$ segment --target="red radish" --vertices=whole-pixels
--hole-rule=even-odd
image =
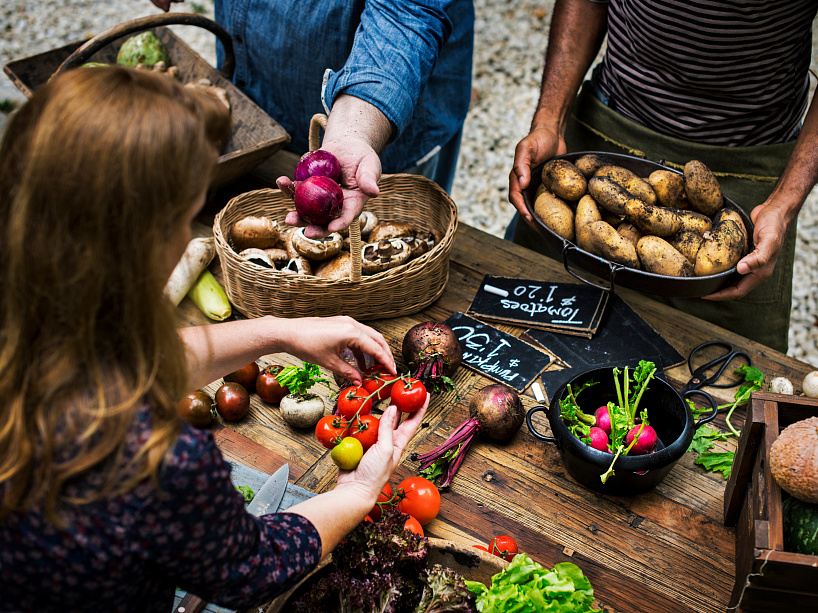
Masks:
[[[294,197],[296,211],[300,218],[312,224],[325,226],[340,215],[343,201],[343,194],[339,185],[331,178],[320,176],[313,176],[296,183]]]
[[[318,149],[320,150],[310,151],[302,156],[295,169],[294,175],[295,181],[303,181],[312,176],[322,176],[330,178],[339,183],[342,175],[339,161],[333,154],[327,151]]]
[[[609,411],[607,406],[601,406],[594,412],[595,421],[595,425],[599,428],[603,430],[605,434],[609,437],[611,433],[611,423]]]
[[[626,444],[630,445],[636,437],[637,440],[630,449],[630,453],[637,455],[643,455],[651,453],[655,450],[656,445],[658,441],[658,437],[654,429],[648,425],[639,424],[633,427],[626,435]]]
[[[600,427],[591,427],[589,431],[589,436],[591,440],[590,446],[597,450],[610,453],[608,436]]]

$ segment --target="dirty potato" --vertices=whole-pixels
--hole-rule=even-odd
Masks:
[[[692,232],[702,235],[712,229],[713,223],[710,218],[700,213],[684,210],[686,211],[677,211],[677,214],[681,222],[680,230]]]
[[[704,241],[698,251],[695,266],[695,275],[700,276],[705,276],[717,274],[729,270],[735,266],[744,254],[744,246],[746,238],[742,230],[736,222],[731,219],[726,219],[715,225],[713,231],[704,237]]]
[[[599,168],[594,176],[603,177],[608,177],[617,183],[634,196],[642,200],[651,205],[656,203],[656,195],[649,183],[628,169],[618,166],[610,165]]]
[[[576,240],[576,244],[583,250],[593,253],[591,244],[589,227],[591,223],[602,220],[598,206],[590,195],[585,195],[580,200],[577,205],[574,221]]]
[[[589,179],[594,176],[598,169],[604,166],[609,166],[613,165],[610,159],[600,155],[594,154],[586,154],[577,159],[574,164],[587,179]]]
[[[704,239],[700,234],[682,229],[671,242],[672,246],[685,256],[692,266],[695,264],[698,251]]]
[[[587,183],[583,174],[571,163],[563,159],[554,159],[545,164],[542,171],[542,180],[547,189],[563,200],[572,201],[577,201],[587,192]]]
[[[664,237],[671,236],[677,233],[681,227],[681,223],[677,210],[659,206],[652,206],[639,199],[633,198],[625,203],[625,218],[639,229],[643,234]]]
[[[623,222],[616,228],[618,233],[630,241],[636,246],[639,240],[643,235],[636,226],[629,222]]]
[[[588,181],[588,192],[600,206],[610,213],[621,216],[625,213],[627,201],[634,197],[619,184],[609,177],[599,177],[595,176]]]
[[[723,195],[717,179],[710,169],[700,161],[692,160],[685,165],[684,170],[685,192],[693,209],[707,216],[712,216],[723,207]]]
[[[656,274],[680,277],[694,277],[694,268],[685,256],[664,239],[656,236],[645,236],[639,240],[636,248],[639,259],[645,270]]]
[[[685,191],[684,177],[680,174],[669,170],[656,170],[649,175],[647,181],[652,188],[656,195],[657,201],[661,206],[685,210],[690,208],[690,204],[687,198]]]
[[[590,239],[591,252],[613,262],[619,263],[632,268],[640,268],[635,246],[627,239],[621,235],[609,224],[603,221],[594,221],[588,227]]]
[[[570,206],[563,200],[547,190],[545,190],[536,200],[534,206],[535,214],[542,220],[545,225],[556,233],[561,237],[570,241],[574,241],[575,234],[574,223],[574,213]]]
[[[724,207],[713,217],[713,225],[714,227],[724,220],[729,219],[733,220],[737,225],[743,236],[742,251],[742,257],[748,250],[748,235],[746,227],[740,214],[736,211],[730,208]]]

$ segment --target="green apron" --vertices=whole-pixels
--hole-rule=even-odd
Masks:
[[[724,193],[749,213],[756,206],[764,202],[771,193],[793,150],[795,142],[752,147],[723,147],[699,144],[659,134],[622,116],[606,106],[594,96],[592,84],[586,83],[578,96],[565,136],[569,152],[586,151],[602,151],[632,155],[654,161],[663,160],[667,166],[681,170],[687,161],[695,159],[704,163],[715,173]],[[782,352],[787,352],[796,228],[794,222],[788,231],[772,277],[739,300],[713,302],[696,298],[669,298],[646,294],[653,298]],[[517,224],[514,242],[554,258],[554,254],[534,230],[523,222]]]

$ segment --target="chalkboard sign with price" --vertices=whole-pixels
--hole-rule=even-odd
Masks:
[[[608,292],[588,285],[561,283],[486,275],[468,311],[472,315],[476,315],[485,320],[592,338],[598,328],[608,300]]]
[[[549,364],[551,357],[539,348],[492,326],[474,319],[456,311],[445,322],[453,331],[460,341],[463,351],[462,364],[497,382],[505,384],[521,393]]]

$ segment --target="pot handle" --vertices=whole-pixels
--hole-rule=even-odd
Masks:
[[[610,275],[608,280],[610,283],[610,287],[606,287],[590,281],[580,276],[569,267],[568,256],[569,252],[573,250],[578,250],[579,248],[568,241],[564,239],[563,245],[562,256],[565,270],[572,276],[579,280],[583,283],[609,293],[613,295],[615,288],[615,278],[618,271],[622,267],[608,261],[610,269]]]
[[[532,420],[532,416],[536,413],[541,411],[544,412],[548,410],[548,407],[542,406],[535,406],[526,413],[526,423],[528,428],[534,437],[545,442],[557,444],[557,439],[554,437],[550,437],[540,434],[534,427]]]
[[[697,429],[701,426],[713,420],[717,416],[718,410],[718,406],[714,398],[708,393],[701,390],[694,389],[686,391],[682,395],[686,400],[689,395],[698,394],[704,397],[708,402],[712,408],[712,412],[706,417],[704,417],[694,424],[694,429]]]

